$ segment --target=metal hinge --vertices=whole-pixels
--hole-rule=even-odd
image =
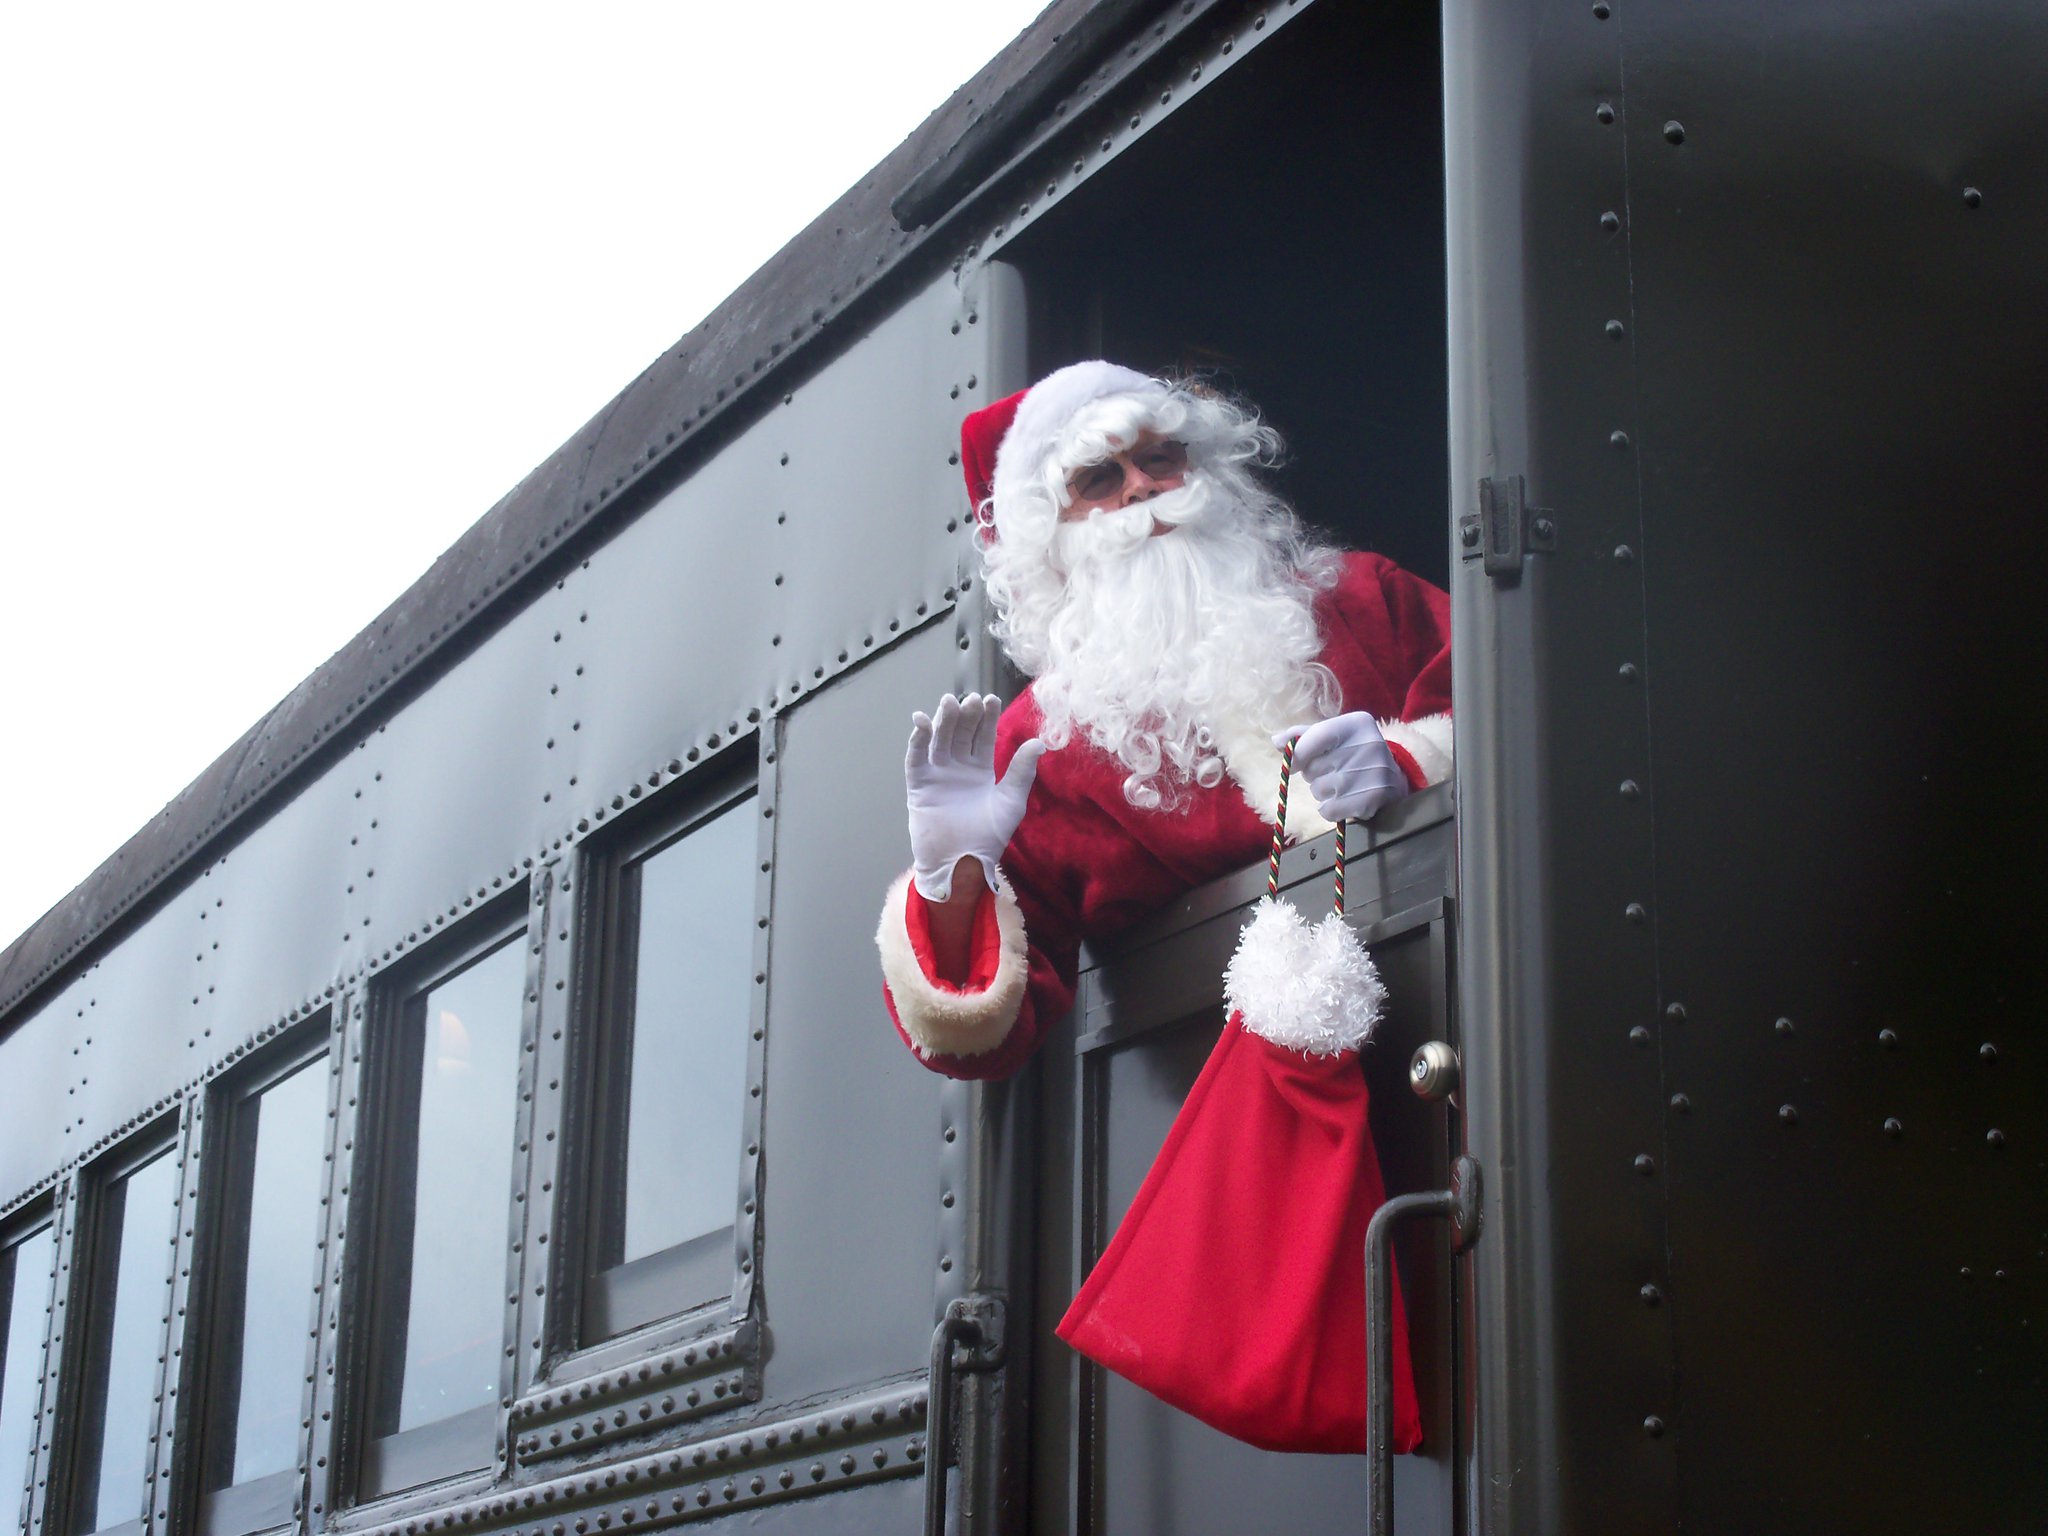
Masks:
[[[1483,559],[1486,574],[1499,579],[1520,574],[1527,552],[1553,553],[1556,546],[1556,525],[1551,511],[1526,505],[1523,475],[1484,479],[1479,482],[1479,514],[1462,516],[1458,527],[1463,560]]]

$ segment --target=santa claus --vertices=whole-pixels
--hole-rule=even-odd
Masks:
[[[995,634],[1032,685],[1005,710],[994,697],[947,698],[912,717],[906,776],[913,867],[890,890],[877,934],[890,1012],[907,1045],[926,1067],[958,1078],[997,1078],[1015,1072],[1072,1005],[1079,943],[1126,926],[1188,889],[1260,859],[1272,836],[1283,743],[1293,740],[1295,784],[1284,831],[1292,840],[1315,836],[1447,776],[1451,766],[1449,611],[1445,593],[1381,557],[1319,545],[1258,474],[1276,460],[1281,442],[1252,409],[1206,390],[1096,360],[1075,364],[966,419],[962,461],[981,532],[983,570]]]

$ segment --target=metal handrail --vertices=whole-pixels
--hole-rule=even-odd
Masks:
[[[1003,1360],[999,1301],[987,1295],[968,1295],[951,1300],[933,1334],[929,1361],[927,1427],[925,1454],[924,1536],[945,1536],[947,1504],[948,1463],[955,1437],[955,1423],[960,1398],[958,1377],[965,1372],[985,1373],[999,1368]]]
[[[1464,1252],[1477,1238],[1480,1221],[1480,1167],[1474,1159],[1462,1155],[1455,1160],[1449,1189],[1400,1196],[1385,1202],[1370,1220],[1365,1242],[1366,1326],[1368,1359],[1367,1486],[1369,1536],[1392,1536],[1392,1284],[1391,1235],[1394,1224],[1418,1216],[1447,1216],[1453,1223],[1453,1251]]]

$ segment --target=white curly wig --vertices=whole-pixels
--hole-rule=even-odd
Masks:
[[[1020,670],[1032,677],[1049,746],[1064,747],[1077,731],[1128,768],[1123,793],[1134,806],[1171,809],[1183,803],[1186,784],[1215,785],[1231,763],[1270,753],[1270,732],[1335,712],[1341,703],[1334,677],[1316,661],[1322,647],[1313,616],[1314,595],[1337,580],[1342,556],[1310,539],[1292,510],[1257,475],[1278,461],[1282,440],[1252,409],[1195,384],[1157,379],[1098,361],[1060,370],[1029,390],[1000,446],[986,518],[994,535],[983,546],[984,577],[996,617],[991,629]],[[1186,444],[1189,465],[1182,487],[1127,509],[1095,509],[1084,521],[1061,521],[1073,470],[1132,446],[1146,430]]]

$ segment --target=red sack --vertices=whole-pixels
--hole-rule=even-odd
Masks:
[[[1308,929],[1289,906],[1263,902],[1233,965],[1231,998],[1243,1011],[1233,1012],[1125,1218],[1055,1331],[1076,1350],[1211,1426],[1267,1450],[1363,1453],[1366,1439],[1367,1388],[1363,1261],[1366,1227],[1386,1196],[1368,1121],[1368,1090],[1355,1048],[1377,1014],[1381,993],[1369,961],[1337,917]],[[1393,1449],[1413,1450],[1421,1436],[1398,1279],[1393,1311]],[[1270,932],[1264,986],[1238,986],[1247,951]],[[1361,1027],[1327,1029],[1329,996],[1340,1010],[1369,1012]],[[1346,945],[1356,953],[1329,962],[1316,952]],[[1300,1022],[1318,1006],[1326,1010],[1304,1035]]]

